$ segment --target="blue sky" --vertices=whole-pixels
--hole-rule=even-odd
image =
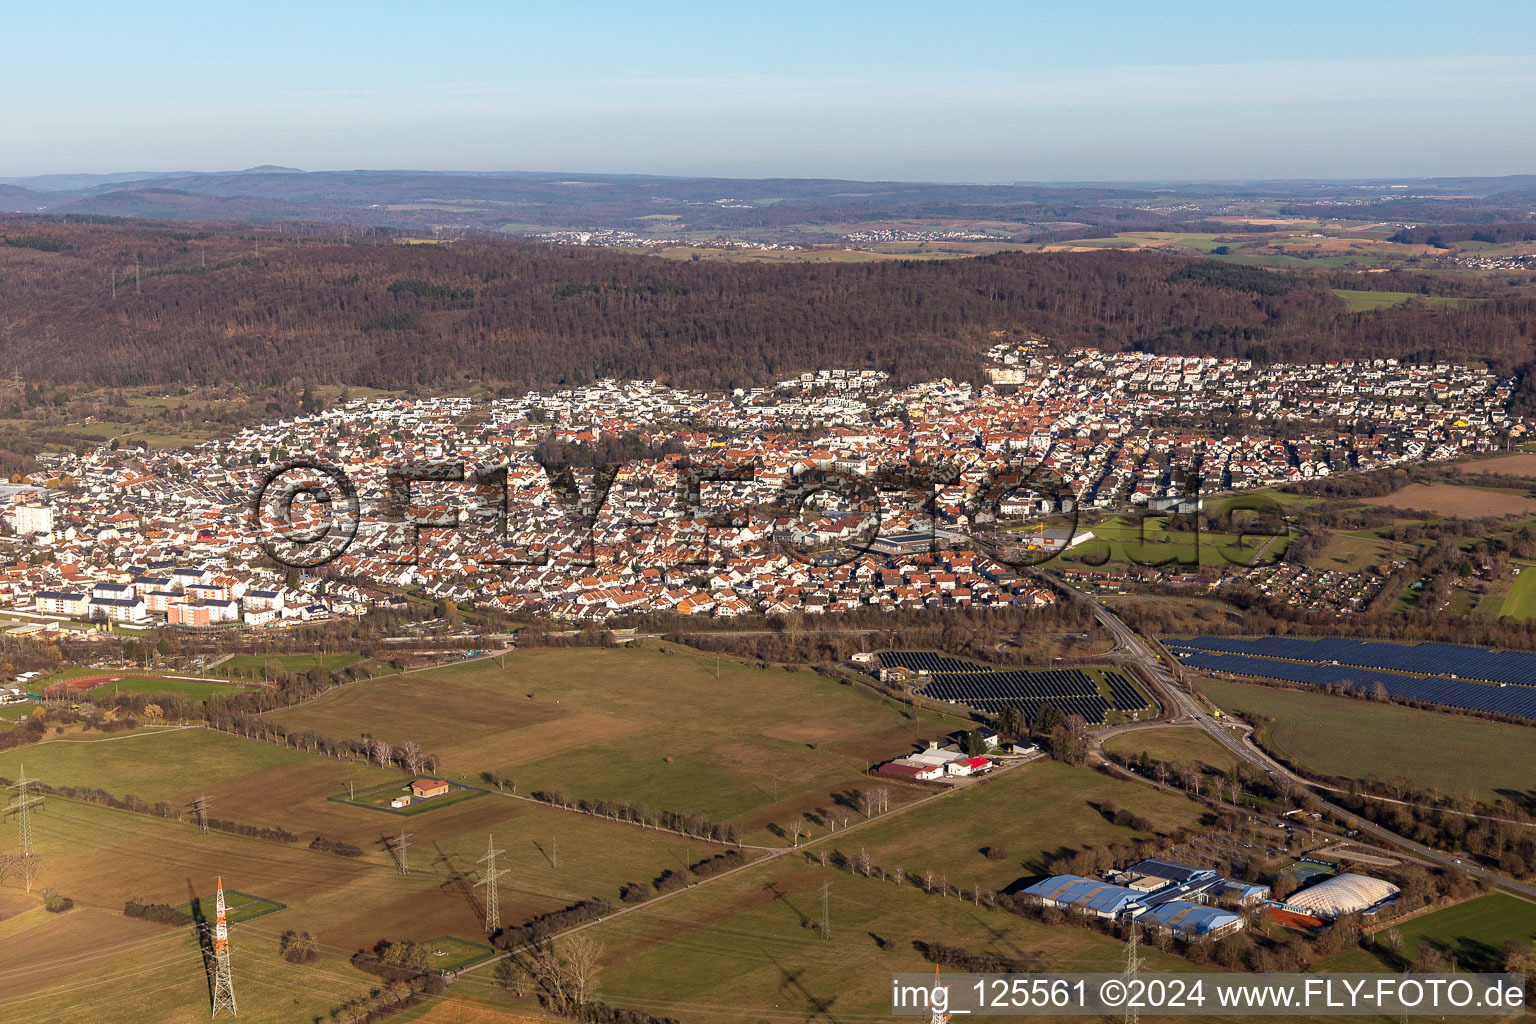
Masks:
[[[1536,3],[1154,3],[1072,2],[991,4],[787,2],[753,4],[433,2],[55,3],[0,9],[0,176],[61,172],[237,168],[270,162],[309,169],[378,168],[544,170],[969,181],[1507,174],[1536,172]]]

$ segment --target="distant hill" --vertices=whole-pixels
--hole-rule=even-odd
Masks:
[[[228,172],[130,172],[102,175],[48,175],[0,182],[46,194],[38,205],[53,213],[80,213],[193,220],[232,217],[256,222],[307,219],[392,227],[497,230],[622,230],[644,236],[723,233],[789,241],[828,241],[842,236],[851,224],[945,229],[966,223],[987,223],[993,232],[1016,241],[1100,236],[1118,231],[1175,230],[1258,204],[1297,216],[1440,223],[1526,220],[1536,205],[1536,177],[1376,180],[1351,182],[1081,183],[960,184],[822,179],[747,179],[555,172],[438,172],[403,170],[304,171],[275,164]],[[167,199],[163,191],[210,197],[206,202]]]
[[[46,208],[49,202],[49,198],[46,193],[14,185],[0,184],[0,212],[35,212]]]

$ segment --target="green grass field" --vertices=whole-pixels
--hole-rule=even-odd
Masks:
[[[908,873],[928,869],[947,872],[953,883],[1001,890],[1022,877],[1044,874],[1048,857],[1090,846],[1147,837],[1108,821],[1097,807],[1107,804],[1139,812],[1165,835],[1182,826],[1199,827],[1203,809],[1193,802],[1141,784],[1116,779],[1085,768],[1074,768],[1055,761],[1041,761],[1007,772],[960,792],[851,834],[846,843],[833,840],[832,845],[851,857],[862,847],[888,868],[900,864]],[[1006,859],[988,859],[981,850],[997,846],[1007,851]]]
[[[293,673],[302,673],[316,667],[332,673],[363,659],[357,654],[290,654],[286,655],[234,655],[214,670],[220,674],[244,676],[250,678],[261,678],[286,672]]]
[[[493,661],[461,663],[425,672],[349,684],[303,707],[272,713],[291,728],[311,728],[328,735],[355,735],[365,731],[394,744],[411,739],[442,759],[441,774],[472,779],[487,769],[516,779],[519,793],[562,789],[574,797],[646,802],[653,810],[694,812],[756,830],[754,841],[775,842],[765,827],[831,801],[834,793],[860,786],[866,768],[958,727],[959,721],[907,714],[895,701],[809,670],[788,671],[720,660],[717,680],[715,658],[683,647],[611,649],[531,650],[511,653],[503,670]]]
[[[406,817],[415,816],[459,804],[465,801],[486,795],[485,791],[475,788],[457,787],[442,795],[422,800],[413,800],[409,806],[402,808],[394,808],[390,806],[393,799],[407,794],[411,777],[407,776],[363,789],[357,789],[329,797],[332,801]]]
[[[1502,893],[1492,893],[1415,919],[1396,927],[1403,937],[1405,954],[1410,960],[1424,942],[1428,942],[1454,958],[1460,971],[1498,971],[1503,948],[1509,942],[1536,940],[1536,904]]]
[[[79,733],[0,753],[0,774],[15,778],[23,761],[29,775],[47,784],[102,788],[118,796],[131,793],[149,802],[191,799],[199,789],[279,767],[306,763],[312,756],[266,743],[246,741],[203,729],[193,728],[106,734]]]
[[[0,1020],[57,1020],[59,1008],[91,1003],[93,1019],[114,1022],[207,1020],[208,991],[193,931],[126,919],[120,911],[128,899],[185,906],[195,897],[208,917],[215,878],[222,876],[234,926],[231,937],[242,1019],[280,1024],[323,1017],[332,1006],[379,983],[346,963],[352,952],[384,938],[432,942],[434,937],[463,937],[445,951],[469,957],[481,933],[479,873],[488,835],[505,851],[500,899],[503,921],[513,923],[595,896],[616,900],[620,884],[649,881],[720,851],[719,847],[544,807],[529,801],[489,796],[411,822],[411,873],[403,876],[382,852],[378,814],[319,800],[309,809],[293,796],[309,788],[313,773],[346,768],[311,756],[313,766],[291,765],[234,782],[259,799],[260,814],[239,804],[241,789],[214,789],[214,812],[240,820],[281,821],[302,834],[295,844],[249,839],[214,830],[205,835],[187,824],[52,796],[33,815],[34,842],[45,863],[43,882],[76,900],[76,909],[60,916],[29,910],[41,897],[24,895],[13,871],[0,889],[0,941],[16,974],[0,995]],[[276,960],[278,935],[289,927],[315,935],[322,958],[297,967]],[[313,830],[370,847],[361,858],[340,857],[307,849]],[[257,907],[244,892],[287,906],[280,915],[256,917]],[[286,789],[282,780],[291,776],[300,786]]]
[[[1056,970],[1117,970],[1124,954],[1117,940],[1085,929],[1048,926],[951,896],[926,895],[910,881],[901,886],[787,858],[712,885],[687,899],[670,901],[597,927],[592,934],[606,944],[611,964],[599,978],[600,998],[606,1003],[674,1017],[688,1024],[734,1020],[872,1021],[889,1019],[891,972],[932,973],[933,965],[922,957],[915,944],[938,942],[976,951],[991,950],[1014,956],[1037,953]],[[1147,970],[1177,969],[1183,964],[1155,950],[1148,950]],[[829,882],[827,939],[811,928],[821,921],[821,887]]]
[[[1359,532],[1339,531],[1330,531],[1327,543],[1316,556],[1307,561],[1313,568],[1337,570],[1347,572],[1359,572],[1390,562],[1394,555],[1393,542],[1374,535],[1362,536]]]
[[[1109,752],[1134,758],[1145,751],[1151,759],[1164,761],[1181,769],[1203,770],[1207,768],[1226,773],[1236,761],[1233,756],[1201,730],[1188,727],[1171,726],[1157,729],[1143,729],[1111,737],[1104,742],[1104,749]]]
[[[1145,565],[1168,564],[1170,568],[1186,567],[1192,571],[1208,568],[1269,564],[1279,559],[1289,545],[1289,537],[1273,538],[1256,534],[1180,531],[1165,530],[1167,519],[1126,515],[1113,517],[1099,523],[1079,522],[1075,532],[1091,531],[1094,537],[1043,564],[1047,567],[1080,567],[1112,563],[1131,563]]]
[[[1356,290],[1348,289],[1332,289],[1336,294],[1345,300],[1351,312],[1367,312],[1379,309],[1403,305],[1413,300],[1420,300],[1433,305],[1455,305],[1463,301],[1454,297],[1430,296],[1409,292]]]
[[[1500,616],[1508,615],[1521,620],[1527,619],[1536,614],[1536,566],[1528,563],[1517,563],[1521,573],[1514,578],[1497,611]]]
[[[247,691],[250,687],[187,680],[132,676],[99,686],[87,692],[86,696],[96,702],[105,701],[116,695],[125,695],[173,693],[194,701],[205,701],[212,697],[227,696]]]
[[[1199,688],[1220,707],[1238,713],[1256,710],[1277,719],[1263,734],[1263,744],[1306,770],[1344,778],[1407,778],[1416,788],[1432,789],[1453,797],[1471,793],[1491,803],[1510,801],[1500,790],[1524,794],[1536,788],[1529,763],[1534,733],[1530,727],[1480,720],[1439,712],[1254,684],[1199,678]]]
[[[231,925],[244,923],[287,909],[286,905],[280,902],[243,892],[225,888],[226,922]],[[209,890],[178,908],[197,920],[214,921],[216,914],[216,890]]]
[[[481,942],[462,939],[451,936],[443,936],[424,942],[429,948],[429,968],[439,975],[457,971],[495,955],[496,951],[492,946]]]

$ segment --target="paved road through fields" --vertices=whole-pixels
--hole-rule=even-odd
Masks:
[[[1171,705],[1168,717],[1185,718],[1198,725],[1218,743],[1241,761],[1273,775],[1283,775],[1311,791],[1310,784],[1251,743],[1238,738],[1204,712],[1197,700],[1177,682],[1167,667],[1134,630],[1105,605],[1047,573],[1037,571],[1035,575],[1069,598],[1085,602],[1091,607],[1097,620],[1111,633],[1116,642],[1113,654],[1138,665],[1165,693]],[[1341,817],[1352,817],[1358,822],[1360,830],[1446,867],[1456,868],[1489,882],[1536,900],[1536,886],[1515,880],[1473,864],[1463,863],[1452,855],[1423,845],[1399,835],[1319,796],[1322,807]]]

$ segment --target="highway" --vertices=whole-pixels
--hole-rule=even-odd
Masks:
[[[1285,776],[1298,786],[1312,792],[1324,809],[1341,818],[1354,818],[1361,831],[1446,867],[1464,871],[1487,882],[1536,900],[1536,886],[1512,879],[1401,836],[1319,796],[1308,781],[1296,775],[1245,738],[1238,738],[1204,711],[1197,700],[1179,684],[1168,668],[1134,630],[1105,605],[1047,573],[1037,570],[1035,574],[1049,586],[1072,599],[1088,603],[1100,623],[1110,632],[1116,643],[1110,654],[1140,667],[1162,691],[1171,705],[1165,717],[1187,720],[1201,727],[1209,736],[1241,761],[1269,774]]]

